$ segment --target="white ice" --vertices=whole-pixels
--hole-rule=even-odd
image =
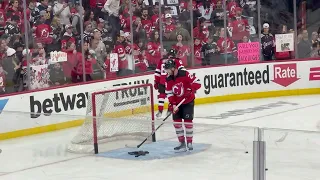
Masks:
[[[77,128],[9,140],[0,142],[0,147],[3,151],[0,155],[0,180],[105,180],[120,180],[124,179],[137,180],[175,180],[179,178],[186,180],[247,180],[252,179],[252,142],[255,136],[254,127],[271,128],[264,131],[264,136],[267,146],[267,179],[278,180],[312,180],[319,179],[320,165],[320,119],[318,115],[320,111],[320,95],[287,97],[218,103],[209,105],[200,105],[195,108],[195,123],[200,123],[195,126],[195,142],[209,143],[213,145],[206,151],[193,155],[166,159],[147,161],[135,161],[112,159],[81,154],[72,154],[65,151],[66,146],[77,132]],[[254,112],[247,111],[241,115],[233,116],[226,116],[229,111],[266,106],[267,104],[274,107]],[[174,136],[173,127],[169,123],[159,130],[158,138]],[[281,106],[269,104],[281,102]]]

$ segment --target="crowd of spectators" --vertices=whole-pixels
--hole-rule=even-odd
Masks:
[[[238,43],[261,42],[261,61],[278,60],[297,58],[320,57],[320,30],[312,32],[310,37],[307,30],[300,30],[295,41],[298,47],[296,51],[276,52],[275,34],[294,33],[293,29],[289,29],[287,24],[281,24],[271,30],[268,21],[262,23],[262,32],[258,34],[257,13],[257,5],[256,0],[227,0],[225,8],[222,0],[175,0],[167,2],[159,7],[159,2],[138,0],[83,0],[81,6],[79,0],[59,0],[55,1],[47,0],[27,0],[27,10],[22,9],[22,0],[0,0],[0,93],[9,93],[79,82],[110,78],[154,70],[159,59],[166,54],[169,50],[174,49],[177,57],[181,58],[186,67],[238,63],[237,54]],[[60,52],[65,53],[67,61],[52,62],[51,52]]]

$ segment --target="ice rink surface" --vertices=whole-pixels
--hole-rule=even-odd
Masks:
[[[252,179],[252,142],[255,136],[255,127],[266,128],[263,135],[267,145],[267,179],[274,180],[312,180],[319,179],[320,165],[320,94],[310,96],[298,96],[219,103],[208,105],[200,105],[195,107],[195,128],[194,141],[200,143],[211,144],[210,148],[202,152],[188,155],[164,159],[159,159],[144,161],[129,160],[100,157],[89,154],[72,154],[65,151],[66,147],[72,138],[76,135],[79,128],[76,128],[10,140],[0,142],[0,147],[3,151],[0,155],[0,180],[120,180],[124,179],[137,180],[174,180],[178,179],[191,180],[248,180]],[[167,124],[157,132],[157,138],[161,140],[168,139],[175,140],[172,124]],[[123,147],[126,141],[114,143],[104,145],[110,147],[114,145]]]

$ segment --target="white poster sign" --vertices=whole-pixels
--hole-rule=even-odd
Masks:
[[[50,52],[50,64],[54,64],[54,63],[67,61],[67,53],[60,51],[54,51]]]
[[[179,3],[179,1],[177,0],[167,0],[167,4],[170,5],[178,5]]]
[[[294,35],[293,33],[290,33],[286,34],[276,34],[275,36],[276,52],[281,52],[294,51]]]
[[[110,56],[110,72],[116,72],[120,69],[118,67],[119,65],[118,58],[118,54],[116,53],[111,53]]]

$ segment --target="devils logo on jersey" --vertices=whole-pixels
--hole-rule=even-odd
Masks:
[[[183,83],[182,82],[175,84],[172,88],[173,94],[179,97],[183,96],[184,92],[184,90]]]
[[[41,33],[41,37],[45,38],[49,37],[49,33],[47,29],[42,29]]]

